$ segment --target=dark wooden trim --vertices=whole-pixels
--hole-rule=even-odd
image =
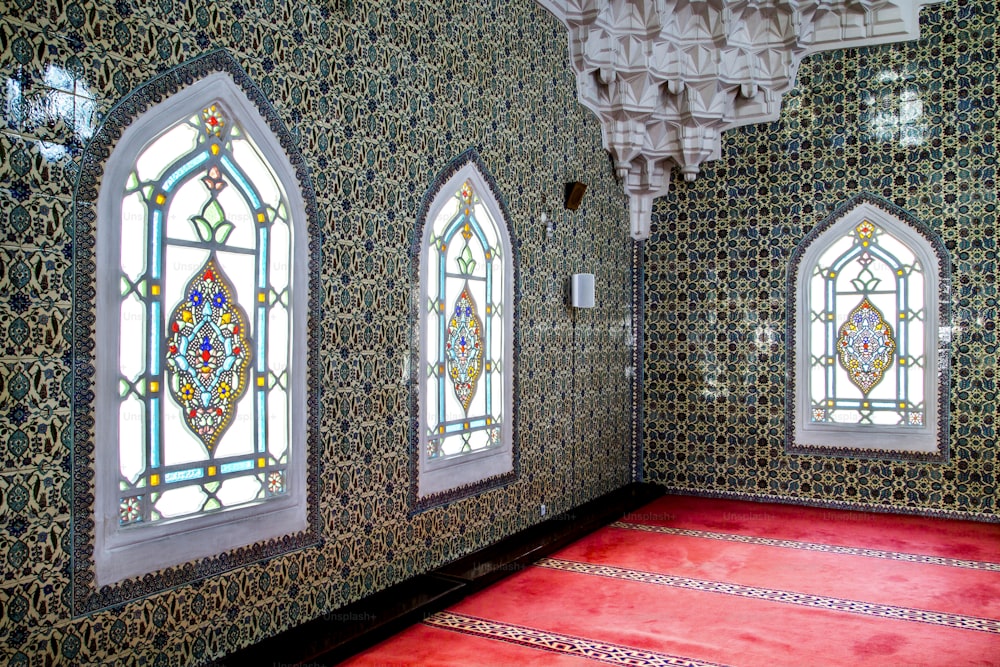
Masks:
[[[244,649],[211,664],[218,666],[255,664],[308,665],[314,667],[333,665],[383,640],[430,615],[564,547],[580,538],[663,495],[663,488],[652,484],[632,483],[613,492],[542,522],[428,573],[417,576]]]

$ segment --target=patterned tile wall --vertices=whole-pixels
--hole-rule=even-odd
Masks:
[[[709,164],[693,184],[675,180],[669,195],[656,201],[653,233],[645,253],[644,467],[648,479],[678,490],[946,512],[988,519],[997,518],[997,280],[996,5],[988,0],[955,0],[923,9],[919,42],[819,54],[803,62],[795,89],[785,96],[780,121],[727,132],[722,158]],[[952,257],[952,321],[950,463],[940,464],[789,455],[785,454],[785,271],[796,244],[842,202],[863,191],[879,196],[910,212],[941,236]]]
[[[0,67],[3,123],[0,139],[0,382],[0,562],[0,658],[14,665],[69,664],[187,665],[204,663],[505,536],[539,520],[539,504],[557,513],[620,486],[630,479],[630,257],[625,203],[600,144],[600,124],[575,102],[575,81],[566,61],[564,28],[531,0],[464,2],[117,0],[10,0],[0,14]],[[81,150],[114,102],[158,73],[218,46],[229,50],[264,92],[296,139],[312,172],[323,226],[323,490],[324,544],[183,586],[108,611],[74,619],[70,611],[71,434],[69,417],[70,210]],[[516,483],[449,506],[408,517],[405,359],[410,338],[407,301],[412,288],[407,257],[413,223],[423,191],[449,160],[474,145],[507,199],[521,255],[520,478]],[[572,318],[562,304],[562,280],[577,270],[597,273],[598,307]],[[583,206],[575,213],[561,211],[562,184],[570,179],[589,183]],[[539,220],[543,198],[557,227],[548,241]]]

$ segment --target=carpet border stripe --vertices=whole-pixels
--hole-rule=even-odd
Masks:
[[[888,619],[918,622],[955,629],[979,631],[1000,635],[1000,620],[840,598],[692,578],[646,571],[553,558],[542,558],[533,565],[537,567],[648,584],[652,584],[697,591],[729,595],[746,598]]]
[[[428,626],[532,648],[601,662],[606,664],[648,667],[727,667],[721,663],[709,662],[569,635],[442,610],[425,619],[423,623]]]
[[[927,564],[986,571],[1000,572],[1000,563],[926,555],[875,549],[844,546],[793,540],[769,538],[691,529],[686,529],[633,522],[617,521],[608,525],[611,527],[655,533],[707,539],[835,554],[867,557],[922,564]]]

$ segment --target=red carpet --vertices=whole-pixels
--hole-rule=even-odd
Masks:
[[[804,665],[1000,665],[1000,525],[722,500],[667,496],[346,662],[351,665],[786,665],[800,667]]]

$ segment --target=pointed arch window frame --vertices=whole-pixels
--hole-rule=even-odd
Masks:
[[[505,201],[499,193],[497,184],[475,149],[467,149],[440,173],[425,194],[417,217],[411,254],[414,282],[410,315],[412,335],[410,361],[410,504],[413,512],[418,512],[508,484],[518,477],[519,459],[517,429],[517,362],[519,345],[517,339],[519,254]],[[425,305],[428,300],[428,257],[431,234],[437,218],[466,182],[470,184],[496,226],[502,248],[503,278],[501,301],[506,305],[502,318],[504,363],[502,373],[502,401],[508,417],[501,426],[499,445],[434,461],[428,455],[426,377],[422,371],[429,363],[425,349],[428,321]]]
[[[188,582],[319,543],[321,536],[321,518],[318,510],[319,480],[307,463],[319,454],[319,378],[318,337],[309,322],[319,317],[321,250],[319,244],[319,219],[311,179],[292,136],[263,95],[229,53],[220,48],[162,74],[136,89],[113,107],[84,153],[74,196],[74,258],[73,413],[74,469],[72,609],[78,615],[113,606]],[[291,257],[292,355],[289,368],[297,377],[289,387],[294,403],[304,409],[291,411],[287,495],[230,510],[125,530],[119,525],[117,428],[106,417],[117,390],[118,335],[110,339],[100,317],[119,301],[117,261],[107,262],[118,247],[120,195],[116,195],[146,144],[179,121],[201,112],[207,101],[219,101],[230,110],[251,137],[285,191],[292,229]]]
[[[790,261],[786,281],[787,338],[786,343],[786,452],[790,454],[825,455],[867,459],[913,460],[932,462],[947,462],[949,455],[950,308],[951,262],[943,241],[926,225],[900,207],[868,193],[862,193],[843,204],[806,235],[796,248]],[[815,310],[811,293],[811,280],[820,260],[828,249],[866,219],[907,247],[923,268],[923,346],[925,361],[923,376],[924,416],[922,426],[814,422],[809,391],[811,343],[809,335],[810,314]],[[839,324],[833,330],[839,335]]]

